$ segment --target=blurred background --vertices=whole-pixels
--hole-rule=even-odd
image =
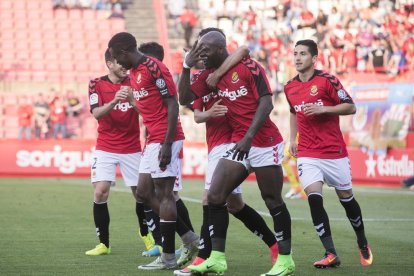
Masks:
[[[226,33],[229,53],[244,44],[250,49],[251,55],[265,67],[274,95],[274,109],[271,116],[285,138],[289,137],[289,108],[282,90],[285,83],[296,75],[292,57],[294,43],[299,39],[312,38],[319,44],[319,57],[317,68],[336,75],[357,103],[356,115],[341,118],[341,126],[348,144],[355,182],[398,186],[414,174],[414,110],[413,106],[414,84],[414,6],[412,0],[339,0],[335,1],[317,0],[84,0],[0,0],[0,148],[3,155],[0,162],[0,176],[89,176],[89,157],[95,143],[97,122],[89,112],[87,96],[89,80],[107,74],[104,56],[108,41],[116,32],[127,31],[136,36],[138,43],[157,41],[166,49],[165,61],[176,81],[182,69],[183,48],[192,46],[200,29],[207,27],[219,27]],[[183,174],[188,177],[203,177],[207,154],[204,142],[204,125],[196,125],[191,111],[181,106],[181,119],[186,137]]]

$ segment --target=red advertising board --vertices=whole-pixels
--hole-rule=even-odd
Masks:
[[[94,148],[95,141],[91,140],[46,140],[42,141],[36,140],[32,141],[2,140],[0,143],[0,151],[2,154],[0,161],[0,176],[31,177],[60,176],[58,177],[81,177],[90,175],[90,166],[91,154]],[[357,148],[348,148],[350,157],[354,182],[394,184],[398,186],[400,181],[414,174],[414,149],[395,149],[388,151],[386,155],[379,156],[374,154],[370,155]],[[186,142],[184,145],[183,176],[202,178],[205,172],[207,163],[207,149],[205,144],[201,142]]]

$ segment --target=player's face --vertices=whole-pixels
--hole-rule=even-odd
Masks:
[[[314,64],[316,61],[316,56],[312,56],[307,46],[303,45],[299,45],[295,47],[294,52],[294,63],[297,71],[301,73],[305,72],[313,68]]]
[[[120,51],[115,50],[112,48],[110,48],[110,52],[112,56],[117,62],[119,64],[124,68],[127,70],[131,69],[133,67],[131,59],[129,55],[130,55],[130,53],[124,50],[118,50]]]
[[[215,68],[219,67],[220,63],[220,48],[213,44],[209,43],[205,43],[201,42],[200,46],[202,50],[200,56],[205,68],[207,69],[211,68]]]
[[[125,78],[127,75],[128,74],[126,69],[115,60],[111,61],[108,61],[108,67],[111,72],[119,78]]]

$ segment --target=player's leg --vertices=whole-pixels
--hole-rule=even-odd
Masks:
[[[96,232],[100,242],[94,249],[85,252],[86,255],[93,256],[108,254],[111,252],[109,241],[109,229],[110,217],[107,202],[109,194],[111,183],[115,182],[116,172],[116,165],[118,161],[116,155],[98,150],[94,152],[92,165],[91,166],[91,181],[94,186],[94,195],[93,214]]]
[[[197,266],[189,266],[189,271],[196,273],[205,273],[209,272],[216,273],[224,273],[227,269],[227,264],[225,258],[225,247],[229,217],[226,205],[226,200],[230,193],[243,182],[246,177],[246,167],[243,162],[233,161],[221,158],[214,172],[211,186],[208,195],[209,221],[209,228],[212,245],[212,251],[209,258],[204,262]]]
[[[326,160],[323,160],[325,177],[329,186],[335,187],[336,192],[350,222],[356,234],[358,246],[360,250],[360,263],[364,266],[372,265],[373,260],[373,256],[366,237],[365,235],[364,226],[361,209],[353,194],[351,171],[349,160],[346,156],[346,158]]]
[[[308,197],[308,201],[310,208],[311,215],[314,227],[325,249],[325,254],[322,259],[314,263],[314,267],[321,268],[336,267],[340,265],[340,259],[337,254],[331,233],[329,218],[323,204],[322,188],[324,181],[324,172],[321,163],[321,159],[309,158],[298,158],[298,170],[301,183]]]
[[[276,262],[271,269],[271,270],[264,275],[290,275],[294,273],[295,269],[295,265],[291,253],[291,220],[289,212],[282,198],[283,176],[283,171],[281,165],[283,158],[283,142],[275,146],[262,148],[256,147],[252,147],[249,153],[249,161],[251,166],[256,174],[257,182],[263,199],[272,217],[277,240],[278,244],[279,254]]]
[[[259,213],[244,202],[242,198],[241,188],[239,186],[231,193],[227,199],[227,208],[229,212],[235,217],[241,221],[251,232],[257,236],[269,247],[272,264],[274,264],[277,258],[278,254],[278,246],[275,235],[269,228],[266,223],[262,217]]]

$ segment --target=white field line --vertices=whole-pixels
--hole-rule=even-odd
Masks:
[[[364,222],[365,221],[374,222],[414,222],[414,218],[371,218],[363,217]],[[188,202],[196,203],[200,204],[202,203],[200,199],[196,199],[188,197],[180,196],[181,199]],[[311,217],[307,217],[291,217],[291,220],[300,221],[311,221]],[[130,193],[129,189],[113,187],[110,190],[122,192],[126,192]],[[329,219],[332,221],[348,221],[348,220],[345,216],[342,218],[338,218],[330,217]],[[271,217],[269,213],[270,212],[255,210],[261,215],[267,217]],[[370,192],[372,192],[368,189],[365,189]]]

